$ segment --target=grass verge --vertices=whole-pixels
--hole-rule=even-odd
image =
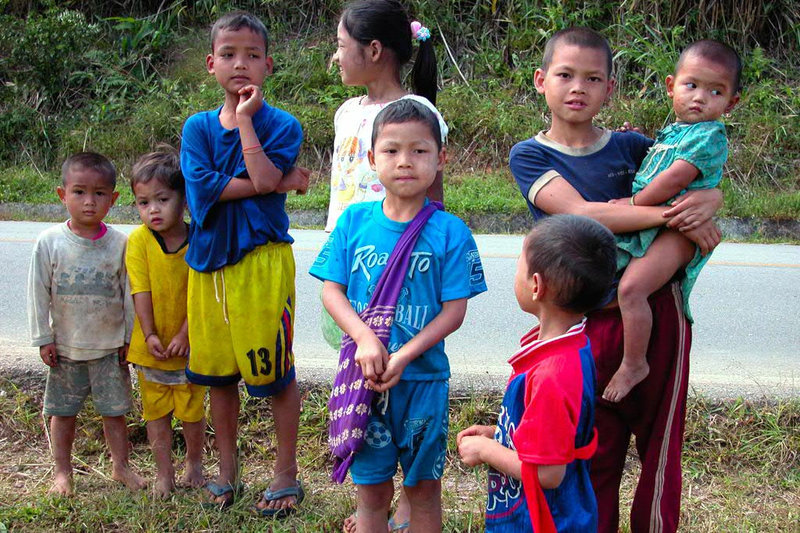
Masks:
[[[79,418],[74,454],[76,495],[72,500],[47,496],[52,466],[41,416],[42,378],[20,377],[0,380],[0,456],[0,530],[125,531],[255,531],[270,527],[275,531],[339,531],[343,519],[355,508],[352,484],[336,485],[329,480],[330,464],[326,444],[326,388],[304,389],[299,441],[299,461],[308,496],[299,513],[286,521],[266,524],[249,510],[270,479],[274,448],[274,428],[267,403],[244,397],[240,428],[240,450],[246,494],[226,513],[202,509],[203,491],[180,489],[167,501],[154,500],[146,490],[132,495],[109,478],[110,464],[103,441],[101,420],[90,407]],[[800,399],[770,402],[718,401],[694,396],[689,403],[685,444],[682,531],[797,531],[800,526],[800,487]],[[483,531],[482,509],[485,502],[486,470],[466,468],[455,456],[454,435],[471,423],[491,423],[496,417],[500,396],[479,391],[451,398],[451,451],[445,475],[443,504],[446,531],[471,532]],[[150,480],[154,477],[154,464],[147,444],[145,426],[136,415],[129,419],[132,464]],[[621,490],[624,508],[629,506],[638,469],[632,447]],[[212,451],[213,431],[209,429],[206,468],[209,473],[216,469],[216,460]],[[176,438],[174,452],[179,459],[184,453],[182,439]]]

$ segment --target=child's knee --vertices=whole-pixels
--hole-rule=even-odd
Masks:
[[[357,485],[358,505],[370,510],[379,510],[384,508],[388,510],[393,496],[394,490],[393,481],[390,480],[382,483],[366,485],[361,484]]]
[[[637,279],[627,279],[624,275],[618,286],[618,300],[621,308],[629,307],[633,305],[644,303],[646,306],[646,299],[649,296]]]

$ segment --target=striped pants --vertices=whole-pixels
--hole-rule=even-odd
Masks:
[[[586,327],[597,367],[597,403],[595,416],[598,433],[598,448],[591,465],[591,477],[598,504],[600,533],[617,533],[619,518],[619,489],[630,438],[633,433],[642,467],[631,510],[631,529],[633,533],[647,533],[676,532],[680,514],[681,480],[681,457],[685,420],[691,340],[691,327],[684,315],[679,283],[672,282],[653,294],[649,300],[653,314],[653,327],[647,357],[650,370],[648,377],[631,391],[620,403],[605,402],[600,396],[622,360],[623,344],[623,327],[618,308],[602,310],[589,314]]]

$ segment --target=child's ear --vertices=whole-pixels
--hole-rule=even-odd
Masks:
[[[206,57],[206,63],[207,71],[208,73],[213,75],[214,73],[214,58],[213,54],[208,54]]]
[[[740,93],[738,92],[732,96],[728,104],[725,109],[724,113],[730,113],[738,102],[739,102],[740,97]]]
[[[675,77],[672,75],[668,75],[665,80],[666,87],[667,89],[667,93],[668,97],[672,98],[674,93],[674,85]]]
[[[532,296],[533,301],[541,300],[544,295],[545,287],[542,282],[542,278],[539,272],[535,272],[531,278],[530,285]]]
[[[119,192],[118,191],[114,191],[113,190],[111,198],[112,196],[111,206],[113,206],[119,196]]]
[[[439,150],[437,166],[437,171],[441,172],[444,168],[444,166],[447,160],[447,154],[446,149],[443,145],[440,151]]]
[[[272,56],[267,55],[265,58],[266,70],[266,76],[270,76],[273,72],[273,67],[274,65]]]
[[[546,73],[547,72],[540,68],[535,70],[534,77],[534,85],[538,93],[543,94],[545,93],[544,84]]]
[[[61,186],[57,186],[57,194],[59,198],[62,203],[65,203],[66,192],[65,188]]]
[[[606,103],[608,102],[614,90],[616,84],[616,80],[613,76],[608,79],[607,83],[606,92]]]
[[[369,151],[368,149],[368,159],[371,170],[375,171],[376,169],[374,156],[374,152],[370,149]]]
[[[376,63],[381,59],[383,50],[383,46],[381,42],[377,40],[373,40],[366,46],[366,53],[368,58],[371,62]]]

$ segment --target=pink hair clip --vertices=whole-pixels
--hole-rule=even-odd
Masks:
[[[418,41],[422,42],[430,38],[431,34],[430,30],[426,27],[422,26],[421,22],[414,20],[410,25],[412,33],[412,37]]]

